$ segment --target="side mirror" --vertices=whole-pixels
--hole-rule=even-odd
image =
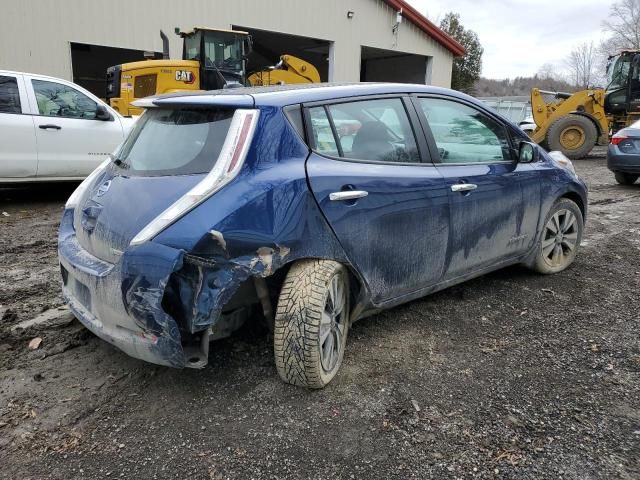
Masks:
[[[113,120],[112,116],[105,106],[100,104],[97,104],[96,108],[95,117],[96,120],[107,121]]]
[[[538,161],[539,157],[539,154],[537,145],[533,143],[525,141],[522,141],[519,147],[518,162],[523,163],[530,163]]]

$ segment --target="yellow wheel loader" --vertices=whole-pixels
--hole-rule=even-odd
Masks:
[[[587,155],[595,145],[608,143],[610,135],[640,119],[640,52],[635,50],[627,50],[609,58],[607,69],[608,84],[606,88],[589,89],[571,93],[550,92],[533,88],[531,94],[531,103],[533,118],[537,128],[529,134],[533,140],[549,150],[559,150],[571,159],[579,159]],[[553,99],[547,100],[550,95]]]
[[[251,74],[248,78],[248,83],[252,86],[262,86],[283,84],[316,83],[320,83],[320,75],[317,69],[312,64],[292,55],[281,55],[279,63],[272,67]]]

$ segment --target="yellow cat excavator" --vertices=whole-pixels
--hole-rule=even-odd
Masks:
[[[624,50],[618,54],[610,57],[607,66],[607,75],[608,83],[606,88],[587,89],[573,93],[550,92],[533,88],[531,94],[531,103],[533,118],[537,128],[529,134],[533,140],[549,150],[559,150],[571,159],[579,159],[587,155],[596,144],[608,144],[610,135],[640,119],[640,50]]]
[[[316,68],[309,63],[290,55],[281,55],[278,65],[253,73],[247,78],[247,59],[252,50],[251,36],[246,32],[240,31],[195,27],[187,32],[176,28],[176,33],[183,38],[183,48],[182,59],[170,59],[168,38],[161,30],[160,34],[163,44],[163,60],[145,60],[112,66],[107,69],[107,88],[106,97],[111,106],[124,115],[137,115],[142,113],[142,109],[133,106],[132,102],[138,99],[153,95],[189,90],[209,90],[238,87],[247,85],[268,85],[286,83],[299,83],[320,82],[320,77]]]

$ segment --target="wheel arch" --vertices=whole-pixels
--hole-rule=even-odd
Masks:
[[[320,256],[305,256],[296,258],[290,260],[281,266],[268,277],[265,278],[271,299],[277,299],[288,272],[295,263],[310,260],[331,260],[339,263],[345,267],[349,276],[349,290],[351,302],[351,310],[353,311],[356,306],[362,304],[368,297],[367,293],[368,289],[365,281],[352,264],[341,259],[331,258]],[[260,278],[260,275],[254,275],[245,281],[253,282],[255,278]]]
[[[586,207],[585,202],[581,195],[576,192],[572,191],[567,191],[558,198],[558,200],[563,199],[568,199],[572,201],[577,204],[581,212],[584,221],[586,221]]]

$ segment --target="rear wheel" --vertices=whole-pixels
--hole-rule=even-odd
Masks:
[[[636,175],[625,173],[619,172],[615,172],[614,175],[617,182],[618,183],[622,185],[633,185],[638,178],[638,175]]]
[[[349,324],[349,279],[347,269],[337,262],[325,260],[304,260],[293,265],[289,271],[281,289],[275,320],[274,339],[275,361],[278,373],[285,382],[296,385],[311,388],[322,388],[331,381],[339,369],[343,358]]]
[[[557,273],[567,268],[574,260],[582,238],[583,230],[583,222],[582,213],[576,203],[563,197],[553,205],[546,217],[542,233],[539,238],[539,244],[533,268],[540,273],[547,274]]]
[[[593,148],[597,142],[598,136],[596,127],[592,121],[584,116],[576,115],[566,115],[553,122],[547,132],[545,140],[549,150],[554,151],[560,151],[566,156],[571,159],[579,159],[585,157]]]

